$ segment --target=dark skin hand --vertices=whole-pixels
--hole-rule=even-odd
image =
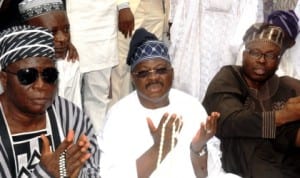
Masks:
[[[69,45],[67,60],[67,61],[71,61],[74,62],[78,60],[79,60],[79,56],[77,51],[74,45],[70,42]]]
[[[145,178],[150,176],[155,169],[156,167],[158,156],[160,144],[161,135],[164,123],[170,115],[167,113],[165,113],[162,118],[160,122],[158,127],[156,128],[150,118],[147,118],[147,120],[150,132],[152,135],[154,142],[154,143],[137,161],[138,178]],[[182,125],[182,120],[175,115],[177,114],[172,114],[171,117],[165,126],[165,132],[164,136],[163,149],[161,161],[163,161],[166,156],[170,151],[171,149],[172,135],[172,131],[173,123],[175,124],[175,128],[178,132],[178,134],[181,130],[183,123]],[[177,142],[177,139],[175,139],[175,144],[174,142],[175,146]]]
[[[123,34],[125,38],[133,36],[132,35],[132,33],[134,29],[134,18],[133,14],[130,9],[131,8],[125,8],[120,10],[119,9],[118,21],[118,25],[119,31]]]
[[[206,122],[200,124],[200,127],[193,139],[191,143],[191,149],[198,153],[203,149],[208,140],[212,138],[215,134],[217,129],[217,121],[220,117],[220,113],[216,112],[212,112],[210,116],[208,116]],[[191,159],[194,170],[194,172],[197,178],[203,178],[207,177],[208,174],[207,169],[207,154],[203,155],[205,156],[200,156],[196,155],[191,150]]]
[[[217,128],[217,120],[219,119],[220,115],[220,113],[216,112],[212,112],[210,116],[207,117],[206,123],[201,123],[200,128],[194,137],[192,141],[192,144],[193,150],[199,150],[199,152],[202,148],[207,142],[210,139],[215,135]]]
[[[71,178],[77,178],[81,169],[84,165],[84,163],[91,157],[90,153],[88,153],[88,149],[90,145],[89,141],[85,135],[80,136],[79,141],[78,139],[77,143],[73,143],[74,137],[74,131],[70,130],[72,131],[69,131],[67,136],[63,142],[59,145],[57,149],[53,153],[50,149],[50,144],[48,138],[44,135],[42,135],[42,139],[43,145],[40,162],[47,172],[51,174],[53,177],[58,178],[60,177],[59,170],[59,158],[60,154],[67,150],[66,155],[66,167],[68,175]]]
[[[183,125],[183,124],[180,117],[179,119],[176,114],[172,114],[170,119],[167,123],[165,127],[164,148],[163,150],[165,150],[164,154],[166,155],[170,150],[171,149],[172,131],[172,124],[175,123],[176,130],[177,130],[180,132]],[[169,114],[167,113],[165,113],[162,118],[157,129],[150,118],[147,118],[148,126],[154,141],[154,146],[155,144],[158,148],[159,147],[161,139],[161,135],[164,122],[166,121],[169,116]],[[176,144],[177,138],[175,141],[175,146]]]
[[[288,99],[288,100],[284,106],[281,110],[277,110],[275,113],[275,118],[276,116],[275,122],[277,126],[280,126],[287,123],[299,120],[300,116],[300,96],[298,96]]]

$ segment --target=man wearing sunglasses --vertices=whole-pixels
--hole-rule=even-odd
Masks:
[[[77,51],[70,41],[69,21],[62,0],[33,0],[22,0],[18,6],[21,17],[25,24],[35,26],[39,26],[47,28],[53,33],[54,39],[55,50],[56,66],[60,73],[59,78],[58,88],[58,92],[59,96],[64,97],[72,102],[81,108],[82,108],[81,81],[81,76],[80,71]]]
[[[158,40],[156,36],[142,28],[136,30],[131,40],[127,63],[131,68],[131,74],[136,90],[116,103],[108,112],[103,133],[99,133],[99,141],[102,149],[100,162],[101,176],[105,178],[126,177],[132,178],[136,177],[181,178],[202,177],[211,176],[209,177],[225,176],[221,169],[219,155],[218,140],[212,139],[216,129],[216,124],[219,114],[215,112],[208,116],[199,101],[195,98],[178,90],[171,89],[173,78],[173,71],[168,53],[168,49],[164,43]]]
[[[216,135],[221,141],[223,169],[227,172],[234,173],[246,178],[261,178],[265,177],[280,178],[298,178],[300,175],[300,120],[300,81],[287,76],[279,77],[275,74],[282,59],[281,58],[285,51],[293,42],[289,32],[293,32],[298,33],[298,28],[297,19],[287,18],[286,13],[280,13],[283,26],[267,23],[262,23],[253,24],[247,31],[244,36],[245,49],[243,52],[243,61],[241,66],[235,65],[225,66],[215,75],[208,88],[203,103],[204,106],[208,112],[218,110],[221,114],[219,121]]]
[[[1,67],[0,78],[4,91],[0,96],[0,132],[1,137],[0,142],[0,177],[99,177],[98,172],[99,156],[100,152],[97,145],[97,141],[92,124],[88,117],[77,107],[72,103],[58,96],[57,95],[57,82],[59,74],[55,66],[53,36],[47,29],[41,27],[23,26],[15,26],[1,32],[0,37],[0,63]]]

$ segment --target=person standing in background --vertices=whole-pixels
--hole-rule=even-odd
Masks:
[[[133,88],[132,83],[130,79],[130,69],[126,63],[126,60],[129,48],[129,44],[131,39],[131,34],[133,34],[135,30],[141,27],[145,28],[150,32],[155,34],[159,39],[163,40],[163,33],[166,31],[167,27],[166,23],[167,21],[169,5],[169,0],[119,0],[119,4],[122,4],[122,8],[124,9],[124,13],[128,14],[132,13],[134,16],[134,23],[131,27],[129,31],[125,31],[121,29],[118,35],[118,49],[119,65],[115,66],[112,71],[112,100],[110,106],[114,104],[117,101],[131,92]],[[129,17],[127,15],[123,15],[123,11],[119,11],[119,18]],[[123,26],[119,21],[119,28]],[[129,10],[131,12],[125,12]]]
[[[201,101],[203,98],[207,87],[214,74],[225,64],[234,64],[236,60],[236,55],[241,44],[243,35],[249,25],[262,15],[258,14],[260,7],[262,10],[262,2],[259,0],[226,0],[228,1],[218,0],[188,1],[174,0],[171,1],[170,18],[171,27],[170,34],[171,38],[170,53],[175,72],[173,87],[184,91],[196,97]]]
[[[289,46],[286,47],[287,49],[281,58],[282,58],[282,62],[281,62],[277,71],[276,72],[277,75],[281,76],[286,75],[300,79],[300,73],[297,69],[297,65],[295,65],[299,59],[294,57],[293,56],[296,51],[290,50],[296,45],[300,45],[296,43],[296,39],[298,35],[299,31],[299,24],[298,26],[299,19],[296,14],[293,10],[275,10],[267,17],[266,22],[280,27],[285,31],[286,35],[286,39],[285,40],[290,42]]]
[[[119,63],[118,58],[117,40],[118,24],[118,17],[117,0],[66,0],[66,4],[67,12],[70,23],[70,30],[72,38],[72,42],[78,50],[80,61],[80,71],[83,75],[82,94],[84,111],[89,115],[97,131],[102,129],[104,122],[103,120],[107,110],[110,99],[109,96],[111,84],[110,80],[112,67],[117,65]],[[129,26],[125,26],[126,29]]]
[[[0,0],[0,31],[1,31],[9,27],[14,25],[18,25],[22,24],[21,21],[21,17],[18,11],[18,3],[23,0]]]
[[[82,108],[81,87],[81,78],[79,68],[78,56],[77,51],[70,41],[69,23],[67,15],[65,9],[61,0],[50,0],[46,1],[42,0],[24,0],[19,3],[19,10],[24,23],[34,26],[41,26],[49,29],[53,33],[54,37],[55,50],[56,66],[60,73],[59,78],[58,91],[58,95],[67,99],[75,103],[78,107]]]

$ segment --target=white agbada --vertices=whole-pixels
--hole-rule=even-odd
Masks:
[[[190,150],[189,146],[193,138],[200,126],[200,122],[205,121],[207,114],[200,102],[195,98],[176,89],[171,89],[169,94],[170,98],[170,104],[165,107],[157,109],[148,109],[143,107],[139,102],[136,91],[125,97],[115,104],[109,111],[106,118],[107,122],[105,126],[103,134],[99,132],[99,143],[101,146],[100,173],[103,178],[114,178],[118,177],[137,178],[136,167],[136,160],[153,145],[153,139],[147,124],[146,118],[150,117],[157,128],[162,116],[165,112],[171,113],[175,113],[182,116],[183,122],[183,126],[178,138],[177,146],[167,156],[160,165],[158,169],[153,172],[150,178],[190,178],[195,177],[190,158]],[[219,150],[219,140],[215,137],[207,143],[208,147],[208,171],[209,177],[236,177],[231,174],[225,174],[222,169],[220,159],[221,153]]]
[[[190,94],[196,97],[201,101],[206,91],[206,89],[210,81],[215,74],[223,65],[235,63],[236,58],[233,54],[232,47],[232,41],[237,31],[241,30],[240,19],[244,20],[252,14],[256,17],[257,1],[251,0],[211,0],[197,1],[193,0],[189,1],[182,1],[171,1],[171,14],[170,20],[172,21],[170,55],[174,68],[175,74],[173,86]]]
[[[58,59],[56,62],[56,66],[59,72],[59,74],[58,95],[67,99],[75,104],[79,107],[82,108],[81,87],[81,76],[80,72],[79,63],[78,61],[73,62],[69,61],[66,60],[68,59]]]
[[[67,12],[70,24],[71,39],[73,44],[77,49],[79,54],[80,60],[80,71],[83,73],[103,69],[114,66],[118,64],[117,39],[118,26],[117,17],[117,4],[116,0],[67,0]]]
[[[82,104],[85,111],[91,119],[95,128],[97,131],[102,129],[104,124],[103,120],[107,111],[110,100],[111,76],[111,71],[113,67],[119,64],[118,55],[117,33],[118,31],[118,19],[117,0],[66,0],[67,12],[70,24],[71,40],[77,50],[79,55],[80,71],[82,74],[83,81],[82,90]]]

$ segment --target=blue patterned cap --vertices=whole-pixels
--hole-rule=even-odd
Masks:
[[[139,63],[143,61],[152,59],[157,58],[165,60],[169,62],[170,62],[170,57],[168,53],[168,48],[164,42],[158,40],[156,36],[143,28],[141,28],[136,30],[134,34],[130,43],[130,47],[127,59],[127,64],[131,66],[131,70],[133,70],[135,66]]]
[[[53,36],[49,30],[45,28],[41,27],[34,27],[26,25],[21,25],[19,26],[14,26],[9,28],[5,30],[0,33],[0,61],[1,69],[5,68],[10,64],[16,61],[27,58],[32,57],[47,57],[54,60],[54,41]]]

